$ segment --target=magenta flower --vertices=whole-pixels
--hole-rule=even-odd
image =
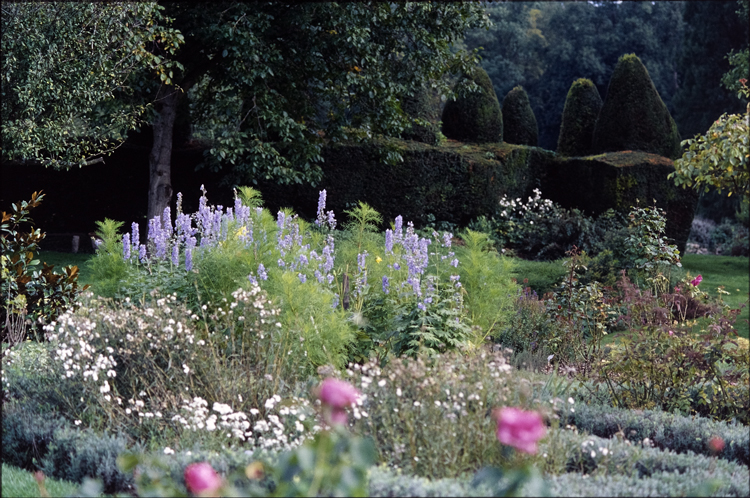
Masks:
[[[186,484],[190,492],[197,495],[211,495],[220,489],[223,483],[221,478],[207,462],[193,463],[187,467],[184,474]]]
[[[695,279],[691,281],[691,284],[696,287],[702,282],[702,275],[699,274]]]
[[[674,334],[675,333],[671,330],[668,331],[669,336],[673,336]]]
[[[497,437],[500,443],[516,448],[521,451],[532,454],[537,453],[537,441],[544,437],[546,430],[539,412],[527,412],[517,408],[505,407],[496,412],[497,420],[498,424],[497,429]]]
[[[323,381],[320,387],[319,397],[321,402],[333,408],[343,408],[351,405],[357,402],[360,396],[360,392],[350,384],[344,381],[332,378],[328,378]]]
[[[357,389],[347,382],[332,378],[326,378],[319,388],[318,397],[324,405],[325,413],[325,417],[331,425],[343,425],[347,423],[347,415],[345,408],[353,404],[357,403],[361,394]]]

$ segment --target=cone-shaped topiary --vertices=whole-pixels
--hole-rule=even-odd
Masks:
[[[634,150],[653,153],[674,159],[681,157],[680,137],[677,127],[654,85],[646,68],[635,54],[628,54],[620,57],[610,80],[605,100],[594,130],[593,149],[595,153],[628,150]]]
[[[504,125],[504,141],[511,144],[536,146],[538,139],[538,127],[537,122],[529,101],[528,94],[522,86],[515,86],[505,97],[502,104],[502,110]]]
[[[438,145],[440,129],[439,125],[441,100],[438,92],[433,89],[422,86],[416,90],[412,96],[404,96],[401,100],[401,106],[403,111],[411,118],[416,118],[421,119],[427,122],[427,126],[412,123],[410,128],[406,129],[401,136],[403,139],[416,141],[433,145]]]
[[[590,79],[581,78],[573,82],[567,95],[562,116],[561,126],[557,146],[557,153],[566,156],[585,156],[592,154],[592,143],[594,130],[598,116],[602,108],[603,102],[596,87]]]
[[[464,96],[447,102],[442,115],[442,133],[448,138],[461,141],[480,143],[490,143],[501,142],[503,138],[503,120],[499,102],[490,79],[484,69],[477,67],[473,76],[463,75],[463,79],[471,79],[479,86],[480,92],[469,93]]]

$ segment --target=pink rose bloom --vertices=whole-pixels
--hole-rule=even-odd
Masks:
[[[194,494],[208,495],[216,492],[223,484],[221,477],[215,472],[211,465],[205,462],[191,464],[187,467],[184,475],[187,486],[190,492]]]
[[[674,334],[675,333],[671,330],[668,331],[669,336],[673,336]]]
[[[691,284],[696,287],[702,282],[702,275],[699,274],[695,279],[691,281]]]
[[[709,447],[713,453],[720,453],[725,448],[725,443],[723,439],[715,436],[710,439],[708,443]]]
[[[537,452],[537,441],[544,437],[546,430],[539,412],[528,412],[515,408],[507,407],[499,410],[498,416],[497,439],[503,444],[514,447],[519,450],[528,453],[533,454]]]
[[[334,413],[338,410],[356,403],[360,396],[360,392],[350,384],[344,381],[332,378],[326,378],[320,386],[319,397],[322,403],[334,408]]]

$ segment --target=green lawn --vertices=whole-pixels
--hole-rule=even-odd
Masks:
[[[0,489],[0,496],[4,497],[31,498],[40,496],[40,491],[34,476],[31,472],[15,467],[2,463],[2,485]],[[49,478],[45,478],[44,485],[50,497],[60,497],[77,496],[79,491],[79,485],[71,482]]]
[[[699,287],[713,297],[718,295],[717,288],[722,285],[729,294],[723,296],[725,302],[733,308],[738,308],[745,303],[745,305],[735,326],[741,336],[748,338],[749,332],[748,322],[749,316],[747,303],[750,298],[750,279],[749,258],[745,257],[687,254],[681,259],[684,268],[693,276],[702,275],[703,280]]]

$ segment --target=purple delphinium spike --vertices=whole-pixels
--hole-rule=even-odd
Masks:
[[[257,279],[251,274],[248,275],[248,279],[251,284],[256,284],[257,286],[258,282]]]
[[[335,292],[333,301],[332,306],[333,309],[337,308],[340,298],[338,293],[336,293]]]
[[[172,227],[171,218],[171,210],[169,206],[166,206],[162,214],[161,225],[161,230],[165,233],[165,237],[168,238],[172,236],[172,231],[173,231]]]
[[[395,225],[394,230],[395,242],[397,243],[401,242],[402,236],[402,228],[403,220],[401,215],[400,215],[395,218]]]
[[[145,263],[147,255],[146,245],[144,244],[140,244],[139,249],[139,259],[141,263]]]
[[[327,194],[325,189],[320,191],[317,211],[317,216],[315,222],[316,226],[322,227],[326,220],[325,208],[326,204],[326,196]]]
[[[448,232],[444,232],[443,235],[443,246],[447,248],[450,248],[451,246],[453,234]]]
[[[192,249],[188,246],[185,250],[185,268],[188,272],[192,270]]]
[[[131,256],[131,251],[130,238],[128,234],[126,233],[127,234],[123,234],[122,238],[123,246],[123,257],[125,261],[129,260]]]
[[[382,281],[382,289],[385,294],[389,294],[389,280],[387,276],[383,276]]]
[[[279,230],[283,230],[285,225],[285,216],[284,212],[280,211],[277,214],[277,225],[279,229]]]
[[[132,230],[131,242],[131,246],[135,249],[139,247],[140,243],[139,227],[139,223],[133,222],[131,226]]]
[[[307,279],[306,275],[305,275],[302,273],[298,273],[298,277],[301,283],[305,283]]]
[[[261,262],[261,264],[259,264],[257,274],[258,272],[258,277],[262,280],[267,280],[268,276],[264,266]]]
[[[172,253],[171,257],[172,263],[175,267],[179,266],[179,245],[175,244],[172,249]]]
[[[334,211],[330,210],[327,214],[327,222],[330,230],[334,230],[336,226],[337,222],[336,223]]]
[[[388,228],[385,232],[385,253],[390,255],[393,251],[393,231],[389,229]]]

